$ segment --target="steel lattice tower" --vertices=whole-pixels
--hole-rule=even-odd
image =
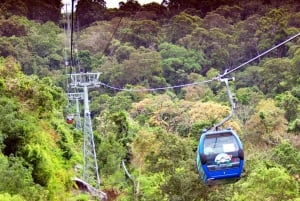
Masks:
[[[91,119],[89,107],[88,88],[100,87],[100,83],[98,80],[101,73],[78,73],[69,75],[71,80],[70,86],[73,88],[83,88],[84,112],[84,126],[83,124],[84,139],[83,156],[84,154],[83,176],[83,180],[88,183],[98,188],[100,187],[100,178],[98,169],[98,165],[96,155],[94,139]]]

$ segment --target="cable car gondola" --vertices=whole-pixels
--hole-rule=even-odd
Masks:
[[[231,105],[231,111],[229,115],[221,122],[217,125],[211,130],[203,132],[199,140],[197,151],[197,156],[196,160],[198,173],[202,178],[203,182],[208,185],[212,185],[221,183],[225,183],[235,181],[240,178],[243,171],[244,165],[244,156],[243,145],[235,131],[231,129],[227,129],[219,130],[218,128],[231,118],[234,112],[235,107],[235,103],[232,96],[228,83],[229,78],[220,79],[220,81],[225,82],[227,89],[228,94]]]
[[[73,124],[74,122],[74,114],[67,114],[66,118],[66,122],[69,124]]]
[[[237,134],[231,129],[224,129],[226,130],[212,131],[204,131],[201,136],[199,142],[197,153],[197,169],[203,180],[204,184],[210,185],[219,183],[223,183],[236,180],[240,178],[243,171],[244,163],[244,155],[243,146]]]

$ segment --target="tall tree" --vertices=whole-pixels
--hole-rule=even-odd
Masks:
[[[260,51],[264,51],[277,44],[287,37],[287,29],[288,17],[287,12],[289,11],[282,9],[272,9],[264,16],[259,20],[259,26],[256,32],[256,36],[259,38],[258,45]],[[282,47],[277,48],[275,52],[278,55],[274,55],[278,57],[286,56],[287,52],[287,48],[284,46],[280,46]]]
[[[246,123],[245,127],[246,133],[246,137],[249,142],[260,144],[265,144],[274,145],[278,144],[282,141],[287,129],[287,122],[284,116],[284,111],[279,108],[275,106],[275,102],[271,99],[266,100],[261,100],[256,107],[256,111],[255,112]]]
[[[282,59],[280,58],[277,58],[273,59],[269,59],[264,62],[262,67],[263,69],[261,72],[262,81],[260,85],[261,90],[265,93],[268,93],[273,95],[277,93],[281,93],[292,88],[294,84],[293,75],[293,69],[295,68],[292,63],[290,59],[286,58]]]
[[[105,19],[105,15],[106,11],[105,7],[105,3],[104,1],[100,1],[86,0],[80,0],[77,4],[76,8],[76,12],[77,20],[79,20],[80,26],[83,27],[87,26],[91,24],[96,21]]]
[[[201,21],[199,17],[195,16],[192,16],[184,12],[183,12],[178,15],[173,16],[171,19],[171,26],[168,28],[167,33],[168,37],[168,41],[175,43],[181,38],[192,32],[199,25]]]

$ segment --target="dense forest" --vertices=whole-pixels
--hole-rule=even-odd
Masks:
[[[120,1],[120,8],[108,9],[105,0],[78,0],[73,13],[62,11],[63,3],[59,0],[0,0],[0,179],[0,201],[79,201],[96,200],[96,198],[79,190],[71,178],[81,177],[80,167],[83,163],[83,133],[65,121],[66,110],[73,110],[74,103],[68,100],[68,72],[101,72],[100,81],[102,85],[89,91],[90,106],[101,185],[100,190],[108,194],[108,200],[129,201],[133,200],[158,201],[213,201],[217,200],[232,201],[300,201],[300,35],[227,75],[236,78],[229,84],[236,100],[236,108],[233,118],[223,126],[235,129],[243,143],[246,162],[242,178],[234,183],[209,187],[203,183],[196,170],[196,149],[203,129],[208,129],[225,118],[231,110],[225,85],[215,78],[227,71],[233,69],[300,32],[300,2],[296,0],[239,0],[162,0],[162,4],[152,3],[141,5],[135,0]],[[126,166],[130,177],[124,170],[123,161]],[[72,65],[65,65],[68,60]]]

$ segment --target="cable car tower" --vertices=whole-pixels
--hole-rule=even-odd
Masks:
[[[67,92],[68,97],[69,101],[76,101],[76,108],[75,121],[77,130],[82,130],[84,135],[83,156],[83,166],[82,179],[76,178],[73,180],[77,183],[84,186],[87,191],[93,196],[95,196],[102,200],[107,200],[107,196],[105,192],[100,191],[100,180],[99,171],[96,154],[92,123],[89,106],[88,88],[93,88],[101,86],[99,80],[100,73],[83,73],[79,69],[80,73],[72,73],[72,68],[77,65],[73,58],[73,40],[74,20],[73,16],[74,0],[72,0],[71,11],[72,12],[69,14],[66,9],[67,25],[67,29],[66,34],[67,38],[70,38],[70,41],[66,42],[66,49],[70,48],[70,66],[66,55],[65,62],[66,68],[70,68],[70,73],[66,73],[68,77],[67,88],[71,88],[72,92]],[[83,124],[83,128],[81,123],[80,110],[79,105],[81,100],[83,100],[84,107]],[[71,24],[68,16],[71,15]]]
[[[70,80],[71,80],[70,85],[71,88],[76,88],[83,89],[83,94],[82,92],[83,97],[84,107],[84,122],[83,126],[84,138],[84,145],[83,150],[84,157],[83,176],[83,180],[88,183],[94,185],[98,188],[100,187],[100,180],[97,161],[95,147],[91,117],[89,107],[88,89],[91,88],[99,87],[100,85],[99,79],[100,73],[76,73],[74,74],[69,74]],[[80,98],[76,97],[76,101]]]

